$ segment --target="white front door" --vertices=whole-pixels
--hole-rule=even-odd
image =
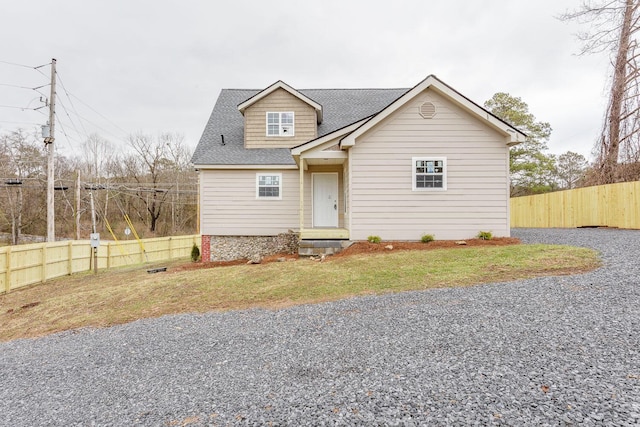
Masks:
[[[313,189],[313,227],[338,227],[338,173],[312,173]]]

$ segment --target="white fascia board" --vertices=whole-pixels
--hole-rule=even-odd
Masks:
[[[244,111],[250,106],[261,99],[262,99],[278,89],[282,89],[306,103],[315,109],[317,117],[317,123],[320,124],[323,118],[322,106],[295,89],[280,80],[238,105],[238,109],[244,116]]]
[[[366,118],[340,129],[328,134],[295,147],[291,149],[291,154],[294,156],[298,156],[305,152],[309,151],[335,140],[335,143],[338,143],[340,138],[348,134],[368,120],[368,118]]]
[[[252,164],[244,165],[209,165],[211,164],[202,165],[194,164],[194,168],[197,170],[245,170],[268,169],[270,170],[275,169],[298,169],[297,165],[275,165],[277,164],[269,165]]]
[[[331,159],[346,159],[348,156],[347,152],[342,150],[333,150],[329,151],[315,150],[314,151],[305,153],[303,156],[304,159],[318,159],[322,158]]]

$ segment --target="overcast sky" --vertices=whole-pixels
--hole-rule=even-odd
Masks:
[[[295,88],[412,87],[432,73],[480,105],[497,92],[507,92],[524,100],[538,120],[549,122],[553,129],[548,151],[557,154],[572,150],[588,157],[601,125],[606,99],[606,82],[610,72],[608,55],[576,56],[581,47],[574,34],[581,29],[577,24],[560,22],[555,17],[579,6],[579,0],[433,0],[357,1],[341,0],[307,1],[111,0],[107,1],[65,0],[0,0],[0,131],[34,128],[47,121],[47,109],[31,110],[42,105],[38,91],[48,94],[50,88],[30,89],[48,84],[51,67],[31,68],[48,63],[56,57],[58,75],[63,85],[58,85],[56,148],[62,155],[73,156],[89,133],[96,132],[118,145],[131,133],[182,132],[189,146],[195,148],[221,88],[263,88],[280,79]]]

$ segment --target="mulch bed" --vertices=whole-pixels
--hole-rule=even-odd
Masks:
[[[440,241],[436,240],[428,243],[399,241],[384,241],[380,243],[361,242],[357,242],[337,254],[329,256],[328,259],[369,253],[386,252],[401,250],[427,250],[487,246],[503,246],[521,244],[520,240],[516,238],[494,238],[490,240],[472,239],[464,240],[467,245],[460,245],[453,241],[446,240]],[[246,258],[240,260],[212,262],[192,262],[183,264],[172,269],[172,271],[181,271],[247,264]],[[300,257],[296,254],[277,254],[262,258],[262,263],[278,262],[296,260]],[[390,244],[393,248],[389,249]]]
[[[427,250],[453,248],[473,247],[482,246],[502,246],[520,244],[520,240],[516,238],[494,238],[490,240],[472,239],[464,240],[466,245],[455,244],[461,241],[446,240],[440,241],[436,240],[428,243],[399,241],[384,241],[380,243],[361,242],[357,242],[339,253],[333,256],[337,257],[348,256],[356,254],[382,252],[393,250]],[[393,246],[393,249],[387,249],[389,245]]]

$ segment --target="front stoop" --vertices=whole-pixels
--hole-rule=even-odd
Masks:
[[[301,256],[308,256],[329,255],[336,254],[346,247],[350,246],[351,242],[347,240],[301,240],[299,243],[299,250],[298,254]]]

